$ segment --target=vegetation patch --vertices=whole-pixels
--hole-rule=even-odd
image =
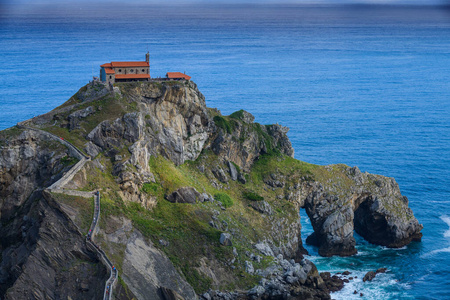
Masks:
[[[230,134],[232,133],[233,129],[231,125],[224,117],[220,116],[216,115],[218,116],[214,116],[213,120],[217,127],[221,128],[226,132]]]
[[[147,194],[153,195],[157,195],[158,190],[160,186],[159,184],[150,182],[146,182],[148,183],[144,183],[142,187],[142,191]]]
[[[255,192],[250,190],[246,190],[243,192],[243,196],[247,199],[253,201],[260,201],[264,200],[264,197],[261,196]]]
[[[198,294],[209,289],[210,288],[212,283],[212,279],[202,274],[195,268],[186,263],[182,266],[182,268],[181,269],[187,280],[194,288],[194,289]]]
[[[241,109],[241,110],[235,112],[230,115],[230,118],[239,119],[237,120],[242,120],[244,112],[245,111]]]
[[[214,199],[217,201],[221,202],[224,207],[226,208],[231,207],[234,203],[232,199],[228,194],[224,193],[217,193],[214,195]]]
[[[1,146],[7,141],[10,139],[17,137],[24,131],[16,126],[14,126],[1,131],[0,132],[0,146]]]
[[[65,166],[68,166],[76,164],[79,160],[77,158],[69,156],[66,156],[61,159],[61,163]]]

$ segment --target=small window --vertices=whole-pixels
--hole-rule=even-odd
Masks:
[[[135,69],[130,69],[130,73],[132,73],[134,70]]]
[[[112,79],[112,76],[110,74],[109,79]]]
[[[145,71],[145,69],[142,69],[143,74]]]
[[[122,70],[120,69],[117,71],[122,72]]]

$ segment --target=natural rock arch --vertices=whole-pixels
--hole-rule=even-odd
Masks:
[[[422,236],[420,232],[423,227],[417,220],[408,206],[408,198],[401,195],[398,185],[393,178],[365,173],[361,173],[357,167],[347,169],[347,175],[353,181],[353,185],[349,187],[350,192],[345,194],[334,193],[327,187],[318,182],[304,183],[303,188],[305,197],[300,206],[304,208],[311,221],[314,232],[307,238],[306,242],[319,247],[319,255],[324,256],[349,256],[357,253],[355,240],[353,234],[354,230],[365,239],[371,243],[394,248],[402,247],[413,241],[420,241]]]

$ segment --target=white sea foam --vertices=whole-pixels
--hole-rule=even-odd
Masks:
[[[450,253],[450,247],[446,247],[446,248],[437,249],[429,252],[423,255],[424,258],[435,255],[435,254],[440,253]],[[442,221],[444,221],[449,227],[449,229],[443,233],[444,237],[449,238],[450,238],[450,217],[446,215],[444,215],[440,217]]]
[[[387,250],[396,251],[403,250],[407,249],[407,246],[405,246],[398,248],[391,248],[384,246],[380,246],[380,250],[384,250],[382,251]]]
[[[444,232],[444,237],[450,237],[450,217],[446,215],[440,217],[449,227],[449,229],[448,230]]]
[[[345,283],[344,288],[340,291],[331,294],[331,298],[338,300],[362,299],[360,293],[364,295],[363,299],[393,299],[400,298],[404,299],[409,297],[403,292],[410,288],[407,284],[401,283],[397,281],[392,273],[377,274],[373,281],[364,283],[362,280],[365,274],[369,270],[361,271],[357,271],[351,270],[352,274],[345,277],[352,277],[357,276],[359,277],[347,283]],[[357,293],[353,294],[356,289]]]
[[[438,253],[450,253],[450,247],[446,247],[448,248],[437,249],[427,253],[422,256],[425,258],[431,256]]]

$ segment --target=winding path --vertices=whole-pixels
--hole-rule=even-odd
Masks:
[[[88,233],[86,237],[86,242],[88,246],[98,252],[103,262],[109,267],[110,271],[110,276],[106,282],[103,300],[109,300],[112,298],[112,294],[113,288],[118,276],[117,270],[107,256],[103,250],[94,242],[94,238],[99,229],[98,224],[100,217],[100,193],[97,191],[94,195],[94,216]]]
[[[57,140],[59,142],[68,147],[72,155],[79,159],[77,163],[57,181],[47,188],[48,192],[62,193],[74,196],[79,196],[88,198],[92,196],[94,197],[94,216],[88,233],[86,236],[86,244],[88,248],[97,253],[104,264],[108,266],[110,272],[110,276],[105,285],[103,299],[106,300],[111,300],[112,298],[113,289],[117,281],[118,276],[118,272],[103,250],[94,241],[94,237],[99,229],[98,223],[100,218],[100,191],[92,192],[87,192],[65,189],[64,186],[72,180],[76,173],[82,169],[87,161],[92,159],[71,143],[49,132],[39,129],[27,126],[24,121],[17,123],[17,127],[24,129],[35,131],[51,139]]]

